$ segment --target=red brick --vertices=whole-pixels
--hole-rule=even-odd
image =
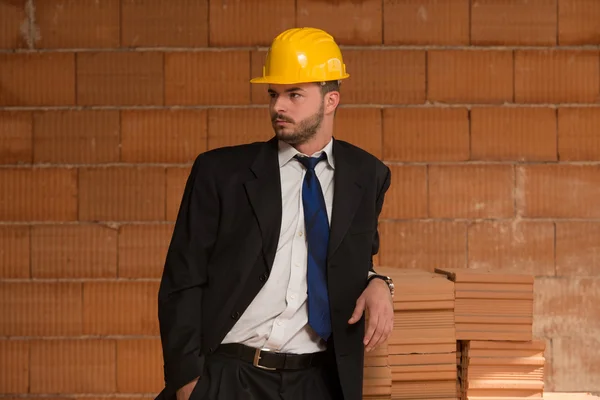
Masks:
[[[30,227],[18,225],[12,226],[9,225],[5,226],[0,226],[0,279],[7,278],[30,278]]]
[[[123,0],[122,5],[122,47],[151,47],[155,46],[176,47],[206,47],[208,43],[208,0],[198,0],[194,1],[184,0],[171,0],[167,2],[160,0]]]
[[[166,53],[165,58],[165,104],[170,105],[221,105],[226,104],[231,105],[248,104],[250,100],[250,53],[246,51],[231,51],[218,51],[184,52]]]
[[[119,162],[119,138],[120,124],[118,111],[106,110],[69,110],[65,111],[49,111],[35,112],[34,117],[34,163],[72,163],[76,164],[114,162]]]
[[[432,101],[454,103],[500,103],[513,101],[513,56],[511,51],[497,50],[433,50],[428,52],[428,99]]]
[[[163,54],[156,52],[98,52],[96,53],[80,53],[77,57],[77,104],[89,106],[96,105],[164,105]]]
[[[31,251],[32,274],[33,278],[103,278],[116,277],[117,265],[117,230],[108,227],[99,225],[40,225],[32,227],[31,236]]]
[[[59,52],[61,53],[8,53],[0,54],[0,96],[0,106],[52,106],[75,105],[75,58],[73,53]]]
[[[103,220],[114,221],[137,220],[162,220],[165,216],[165,169],[156,167],[110,167],[106,168],[82,168],[79,173],[79,216],[80,220]]]
[[[77,220],[77,170],[65,168],[7,168],[0,170],[0,214],[0,220],[7,221],[58,221]]]
[[[115,48],[120,46],[120,0],[108,0],[104,1],[88,0],[67,1],[61,0],[46,0],[35,4],[35,22],[41,34],[35,44],[36,48]]]
[[[418,50],[396,50],[386,49],[384,50],[346,50],[343,55],[350,78],[344,81],[341,90],[341,104],[398,104],[421,103],[425,102],[426,59],[425,52]]]
[[[395,219],[426,218],[428,213],[427,206],[427,167],[418,165],[390,165],[392,182],[387,193],[385,203],[381,214],[381,218],[386,219]]]
[[[82,288],[80,283],[72,282],[55,282],[51,283],[41,282],[0,282],[0,336],[36,336],[45,335],[49,336],[72,335],[80,335],[82,328]]]
[[[382,44],[382,2],[378,0],[324,2],[317,0],[297,0],[297,6],[296,26],[315,26],[323,29],[334,37],[335,41],[341,45],[359,45]]]
[[[161,278],[167,251],[170,242],[173,229],[173,224],[161,224],[159,225],[124,225],[120,228],[118,250],[119,248],[119,257],[118,276],[121,278]]]
[[[106,340],[89,339],[85,340],[55,340],[33,341],[31,345],[31,372],[30,393],[114,393],[116,388],[116,351],[115,340]]]
[[[597,23],[600,21],[600,3],[595,0],[558,0],[558,21],[559,19],[558,40],[560,45],[578,45],[587,44],[598,45],[600,42],[600,24]]]
[[[212,0],[209,3],[210,10],[209,27],[210,31],[209,38],[210,46],[268,46],[277,35],[287,29],[295,27],[296,7],[295,0],[248,0],[244,1]]]
[[[597,245],[600,239],[600,223],[589,221],[582,221],[578,222],[556,222],[556,271],[558,276],[600,276],[600,250]]]
[[[0,386],[3,394],[18,393],[27,393],[29,385],[29,343],[24,340],[14,340],[0,339]]]
[[[595,165],[530,165],[517,167],[517,206],[521,216],[529,217],[580,218],[600,218],[600,207],[598,203],[600,176],[600,167]]]
[[[600,279],[594,278],[575,277],[571,278],[537,278],[534,287],[534,316],[534,333],[539,337],[558,338],[568,336],[581,337],[596,335],[600,327],[600,309],[597,305],[600,295]],[[554,358],[554,368],[560,366],[560,360]]]
[[[22,30],[22,27],[29,27],[28,18],[25,9],[26,0],[12,0],[10,1],[0,2],[0,48],[5,49],[15,49],[28,47],[27,39]]]
[[[207,110],[167,110],[126,110],[122,111],[121,153],[122,161],[134,163],[152,162],[159,163],[191,163],[202,152],[206,151],[207,145]]]
[[[83,299],[83,328],[84,334],[91,335],[158,335],[157,304],[156,298],[159,285],[159,281],[153,282],[144,281],[138,282],[134,281],[90,282],[84,282]]]
[[[405,161],[412,162],[435,161],[465,161],[469,159],[469,124],[468,113],[467,109],[449,108],[388,108],[383,110],[383,138],[384,160],[389,161]]]
[[[536,276],[543,276],[554,275],[554,225],[550,222],[514,221],[484,221],[472,224],[468,230],[468,261],[470,269],[489,269],[501,272],[511,273],[513,272],[530,274]]]
[[[579,335],[575,334],[553,339],[552,345],[553,349],[553,378],[556,391],[573,392],[600,392],[600,364],[598,361],[600,357],[600,341],[596,331],[585,335]],[[589,400],[593,400],[595,396],[590,395]],[[578,329],[574,325],[572,329]]]
[[[274,132],[272,126],[268,109],[263,108],[233,109],[217,108],[219,109],[210,109],[208,115],[208,148],[213,149],[221,147],[267,140],[274,136]]]
[[[380,265],[384,266],[417,269],[423,269],[431,271],[435,268],[464,268],[466,264],[466,239],[467,231],[465,223],[445,221],[419,221],[391,222],[385,221],[380,223],[379,228],[381,243],[379,258]]]
[[[168,168],[166,174],[166,221],[176,221],[177,216],[187,180],[191,171],[191,167],[176,167],[172,168]]]
[[[521,103],[534,103],[595,102],[600,100],[600,59],[598,51],[578,50],[516,50],[515,55],[515,101]]]
[[[22,112],[0,111],[0,137],[2,137],[2,141],[0,141],[0,164],[7,164],[28,163],[32,163],[32,114],[29,112]]]
[[[337,139],[347,141],[361,148],[379,158],[382,158],[382,122],[381,109],[377,108],[338,108],[334,124],[334,137]]]
[[[555,45],[557,34],[557,17],[556,0],[518,0],[514,1],[498,0],[473,0],[471,11],[471,44],[478,45]]]
[[[162,351],[160,339],[156,338],[150,338],[148,339],[122,340],[117,340],[117,391],[121,393],[159,393],[162,389],[164,384],[163,373],[163,364]]]
[[[469,0],[438,1],[434,0],[383,0],[384,41],[386,45],[394,44],[447,45],[469,45]]]
[[[508,218],[514,215],[514,205],[513,195],[515,178],[513,167],[508,165],[430,165],[429,170],[429,206],[430,216],[434,218]]]
[[[549,108],[507,108],[503,107],[493,108],[472,108],[471,113],[471,160],[517,161],[557,161],[556,118],[556,110]]]
[[[595,161],[600,160],[600,137],[598,134],[598,126],[600,126],[600,108],[558,108],[558,150],[560,161]]]

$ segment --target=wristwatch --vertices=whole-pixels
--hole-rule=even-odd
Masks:
[[[392,278],[388,276],[376,274],[372,274],[368,279],[367,284],[373,279],[381,279],[385,281],[388,286],[392,297],[394,297],[395,290],[394,288],[394,284]]]

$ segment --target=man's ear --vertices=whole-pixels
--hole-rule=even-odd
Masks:
[[[325,114],[329,114],[335,112],[339,104],[340,100],[340,93],[337,91],[330,91],[332,92],[328,92],[325,96],[324,102]]]

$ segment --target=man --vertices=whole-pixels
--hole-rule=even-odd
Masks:
[[[271,43],[262,75],[251,82],[266,85],[270,98],[270,111],[275,137],[269,141],[217,149],[198,155],[188,178],[165,264],[159,295],[159,315],[166,386],[159,398],[180,400],[279,399],[362,399],[363,351],[369,351],[387,339],[393,327],[392,284],[389,278],[374,274],[372,256],[379,250],[378,219],[390,181],[390,171],[380,160],[356,147],[332,138],[334,115],[340,100],[339,81],[348,77],[339,48],[330,35],[319,29],[306,28],[286,30]],[[370,322],[366,327],[365,311]]]

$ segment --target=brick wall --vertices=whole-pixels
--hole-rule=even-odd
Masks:
[[[536,275],[535,332],[548,340],[546,391],[600,391],[600,307],[600,214],[600,2],[596,0],[355,0],[325,2],[314,0],[1,0],[0,5],[0,295],[0,393],[49,395],[53,398],[123,395],[130,399],[153,395],[162,388],[162,366],[156,318],[156,291],[184,181],[197,153],[220,146],[269,138],[272,134],[264,105],[267,98],[263,87],[250,87],[249,77],[259,73],[266,46],[279,31],[297,25],[312,25],[328,29],[342,45],[351,79],[345,83],[335,135],[360,145],[383,159],[393,169],[393,182],[381,220],[382,246],[380,265],[431,269],[436,266],[525,271]]]

